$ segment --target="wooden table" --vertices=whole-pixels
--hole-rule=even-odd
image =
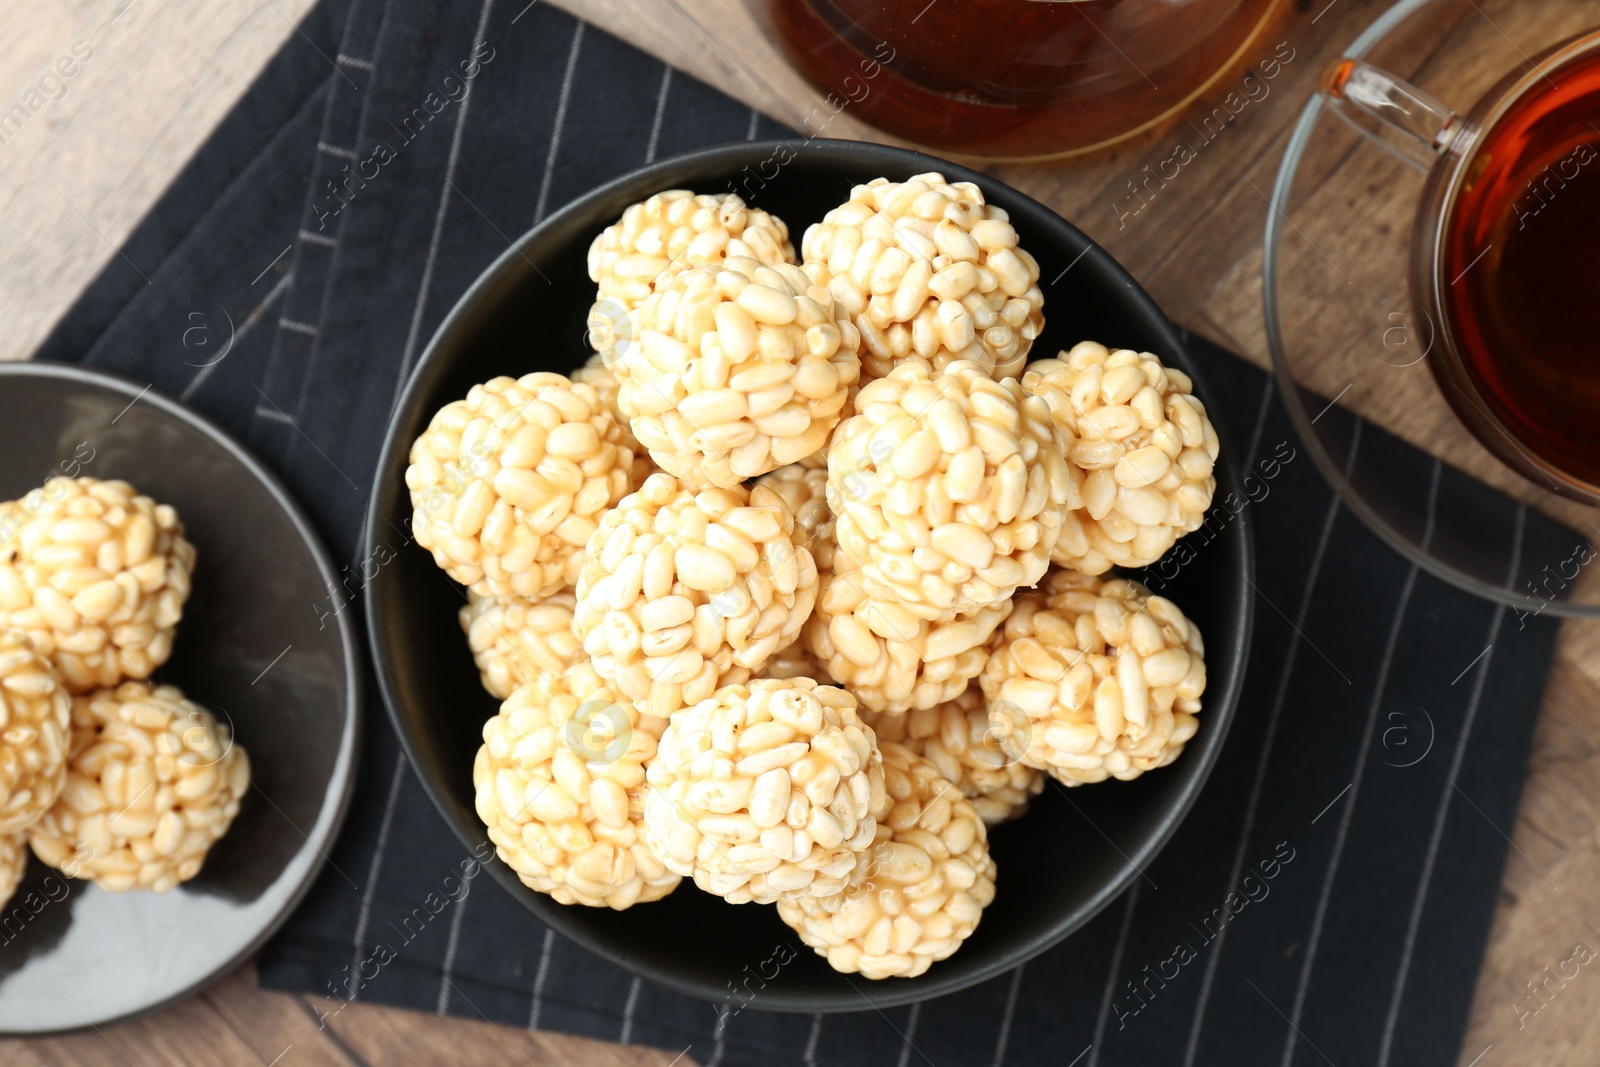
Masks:
[[[312,4],[310,0],[61,0],[53,5],[6,5],[0,16],[0,92],[17,96],[76,40],[91,41],[96,54],[69,86],[0,151],[0,323],[0,359],[24,359],[107,260]],[[1324,63],[1386,7],[1386,0],[1300,2],[1273,35],[1297,50],[1272,94],[1241,114],[1228,130],[1229,151],[1205,153],[1130,225],[1120,226],[1114,209],[1128,177],[1164,155],[1168,138],[1158,131],[1087,162],[994,167],[999,176],[1059,209],[1117,256],[1176,319],[1264,365],[1267,359],[1260,314],[1260,242],[1269,190],[1288,130]],[[1520,1029],[1511,1002],[1525,994],[1524,982],[1569,956],[1576,941],[1600,946],[1600,896],[1587,889],[1600,884],[1600,680],[1600,622],[1567,622],[1563,628],[1544,703],[1497,912],[1460,1064],[1590,1065],[1600,1044],[1600,983],[1577,980]],[[263,992],[248,964],[203,994],[157,1015],[78,1036],[0,1043],[0,1064],[453,1063],[468,1045],[483,1064],[566,1063],[667,1067],[675,1054],[356,1004],[319,1027],[320,998]],[[797,128],[820,100],[768,46],[740,0],[550,0]],[[1399,395],[1348,396],[1346,402],[1383,424],[1407,402]],[[845,110],[829,122],[828,136],[884,140]]]

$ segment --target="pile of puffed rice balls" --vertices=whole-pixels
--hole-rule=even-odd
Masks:
[[[485,686],[504,705],[487,724],[473,770],[477,810],[502,858],[528,886],[563,903],[623,909],[673,893],[683,878],[732,903],[766,903],[837,970],[875,978],[918,976],[970,937],[996,890],[986,828],[1022,814],[1050,776],[1064,786],[1135,777],[1173,761],[1196,731],[1205,679],[1202,637],[1174,603],[1109,570],[1150,565],[1200,523],[1213,495],[1217,437],[1187,377],[1152,355],[1088,342],[1028,365],[1043,319],[1038,266],[1009,220],[976,186],[931,174],[858,186],[793,248],[784,222],[734,196],[667,191],[633,206],[594,240],[587,263],[598,294],[589,318],[593,357],[569,375],[544,372],[489,380],[440,410],[412,447],[407,475],[417,540],[468,592],[460,618]]]
[[[188,593],[196,555],[173,508],[146,497],[125,482],[56,476],[18,501],[0,502],[0,907],[20,883],[29,850],[51,868],[114,892],[139,889],[163,893],[198,874],[212,845],[228,830],[250,781],[249,760],[226,726],[172,685],[152,683],[148,676],[168,660]]]

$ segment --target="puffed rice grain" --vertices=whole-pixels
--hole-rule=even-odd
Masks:
[[[779,651],[755,674],[756,678],[775,679],[808,678],[824,684],[836,684],[826,673],[807,649],[802,639]]]
[[[588,384],[594,388],[618,425],[620,433],[619,443],[628,449],[633,457],[630,486],[637,489],[649,475],[659,471],[646,450],[633,435],[629,422],[618,405],[619,383],[604,353],[591,356],[583,366],[573,371],[570,377],[576,383]]]
[[[820,468],[798,463],[776,469],[758,478],[756,484],[770,489],[781,498],[794,516],[797,530],[804,532],[808,545],[813,545],[813,557],[817,556],[819,549],[832,554],[833,516],[826,499],[827,472],[825,463]]]

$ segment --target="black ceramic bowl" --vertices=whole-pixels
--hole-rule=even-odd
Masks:
[[[253,782],[228,833],[211,849],[200,875],[167,894],[104,892],[88,883],[68,880],[32,859],[22,886],[0,912],[0,1034],[33,1034],[102,1024],[155,1008],[194,992],[253,953],[291,912],[320,871],[343,818],[353,781],[359,723],[356,633],[348,614],[326,621],[317,612],[338,577],[312,528],[277,479],[223,432],[189,410],[141,385],[75,366],[0,363],[0,500],[16,500],[54,475],[127,480],[149,496],[175,507],[199,556],[170,661],[156,671],[153,681],[172,682],[227,724],[250,758]]]
[[[585,269],[588,245],[629,205],[662,190],[731,191],[786,220],[795,241],[856,185],[880,176],[899,181],[931,169],[979,185],[990,202],[1004,208],[1041,267],[1047,325],[1033,352],[1048,356],[1085,338],[1157,353],[1192,376],[1201,399],[1209,393],[1174,327],[1127,273],[1085,235],[1045,207],[980,173],[914,152],[863,143],[818,140],[738,143],[711,147],[643,168],[576,201],[521,238],[476,281],[434,335],[396,411],[381,461],[366,529],[375,540],[411,521],[404,476],[409,447],[437,409],[492,376],[572,370],[586,359],[585,319],[595,291]],[[1226,525],[1201,565],[1185,567],[1165,591],[1199,624],[1207,642],[1209,680],[1200,732],[1175,765],[1129,783],[1110,782],[1070,792],[1050,786],[1023,820],[994,829],[990,840],[998,868],[997,896],[975,934],[957,953],[916,979],[869,982],[840,975],[807,949],[761,992],[762,1009],[804,1012],[860,1011],[863,988],[879,1008],[929,998],[993,977],[1041,952],[1076,930],[1125,889],[1175,831],[1214,764],[1239,696],[1251,628],[1252,553],[1247,513]],[[423,550],[411,545],[366,587],[367,617],[379,680],[407,752],[437,806],[468,848],[486,836],[473,808],[472,766],[484,723],[497,706],[483,691],[456,617],[464,596]],[[800,944],[771,907],[729,905],[686,884],[664,900],[622,912],[561,905],[522,886],[502,863],[490,868],[497,880],[550,926],[627,970],[710,1000],[731,1002],[729,983],[780,940]],[[1239,487],[1235,453],[1224,435],[1216,498]]]

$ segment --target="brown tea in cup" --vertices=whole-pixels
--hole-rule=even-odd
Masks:
[[[1600,485],[1600,52],[1560,71],[1558,79],[1539,78],[1479,137],[1443,224],[1441,301],[1462,367],[1484,406],[1524,448],[1592,486]]]
[[[1600,501],[1600,31],[1576,37],[1518,66],[1463,117],[1415,86],[1359,60],[1342,59],[1326,71],[1321,88],[1337,111],[1364,133],[1430,173],[1416,222],[1411,274],[1411,301],[1433,329],[1427,358],[1443,396],[1468,429],[1501,461],[1552,492],[1589,503]]]

